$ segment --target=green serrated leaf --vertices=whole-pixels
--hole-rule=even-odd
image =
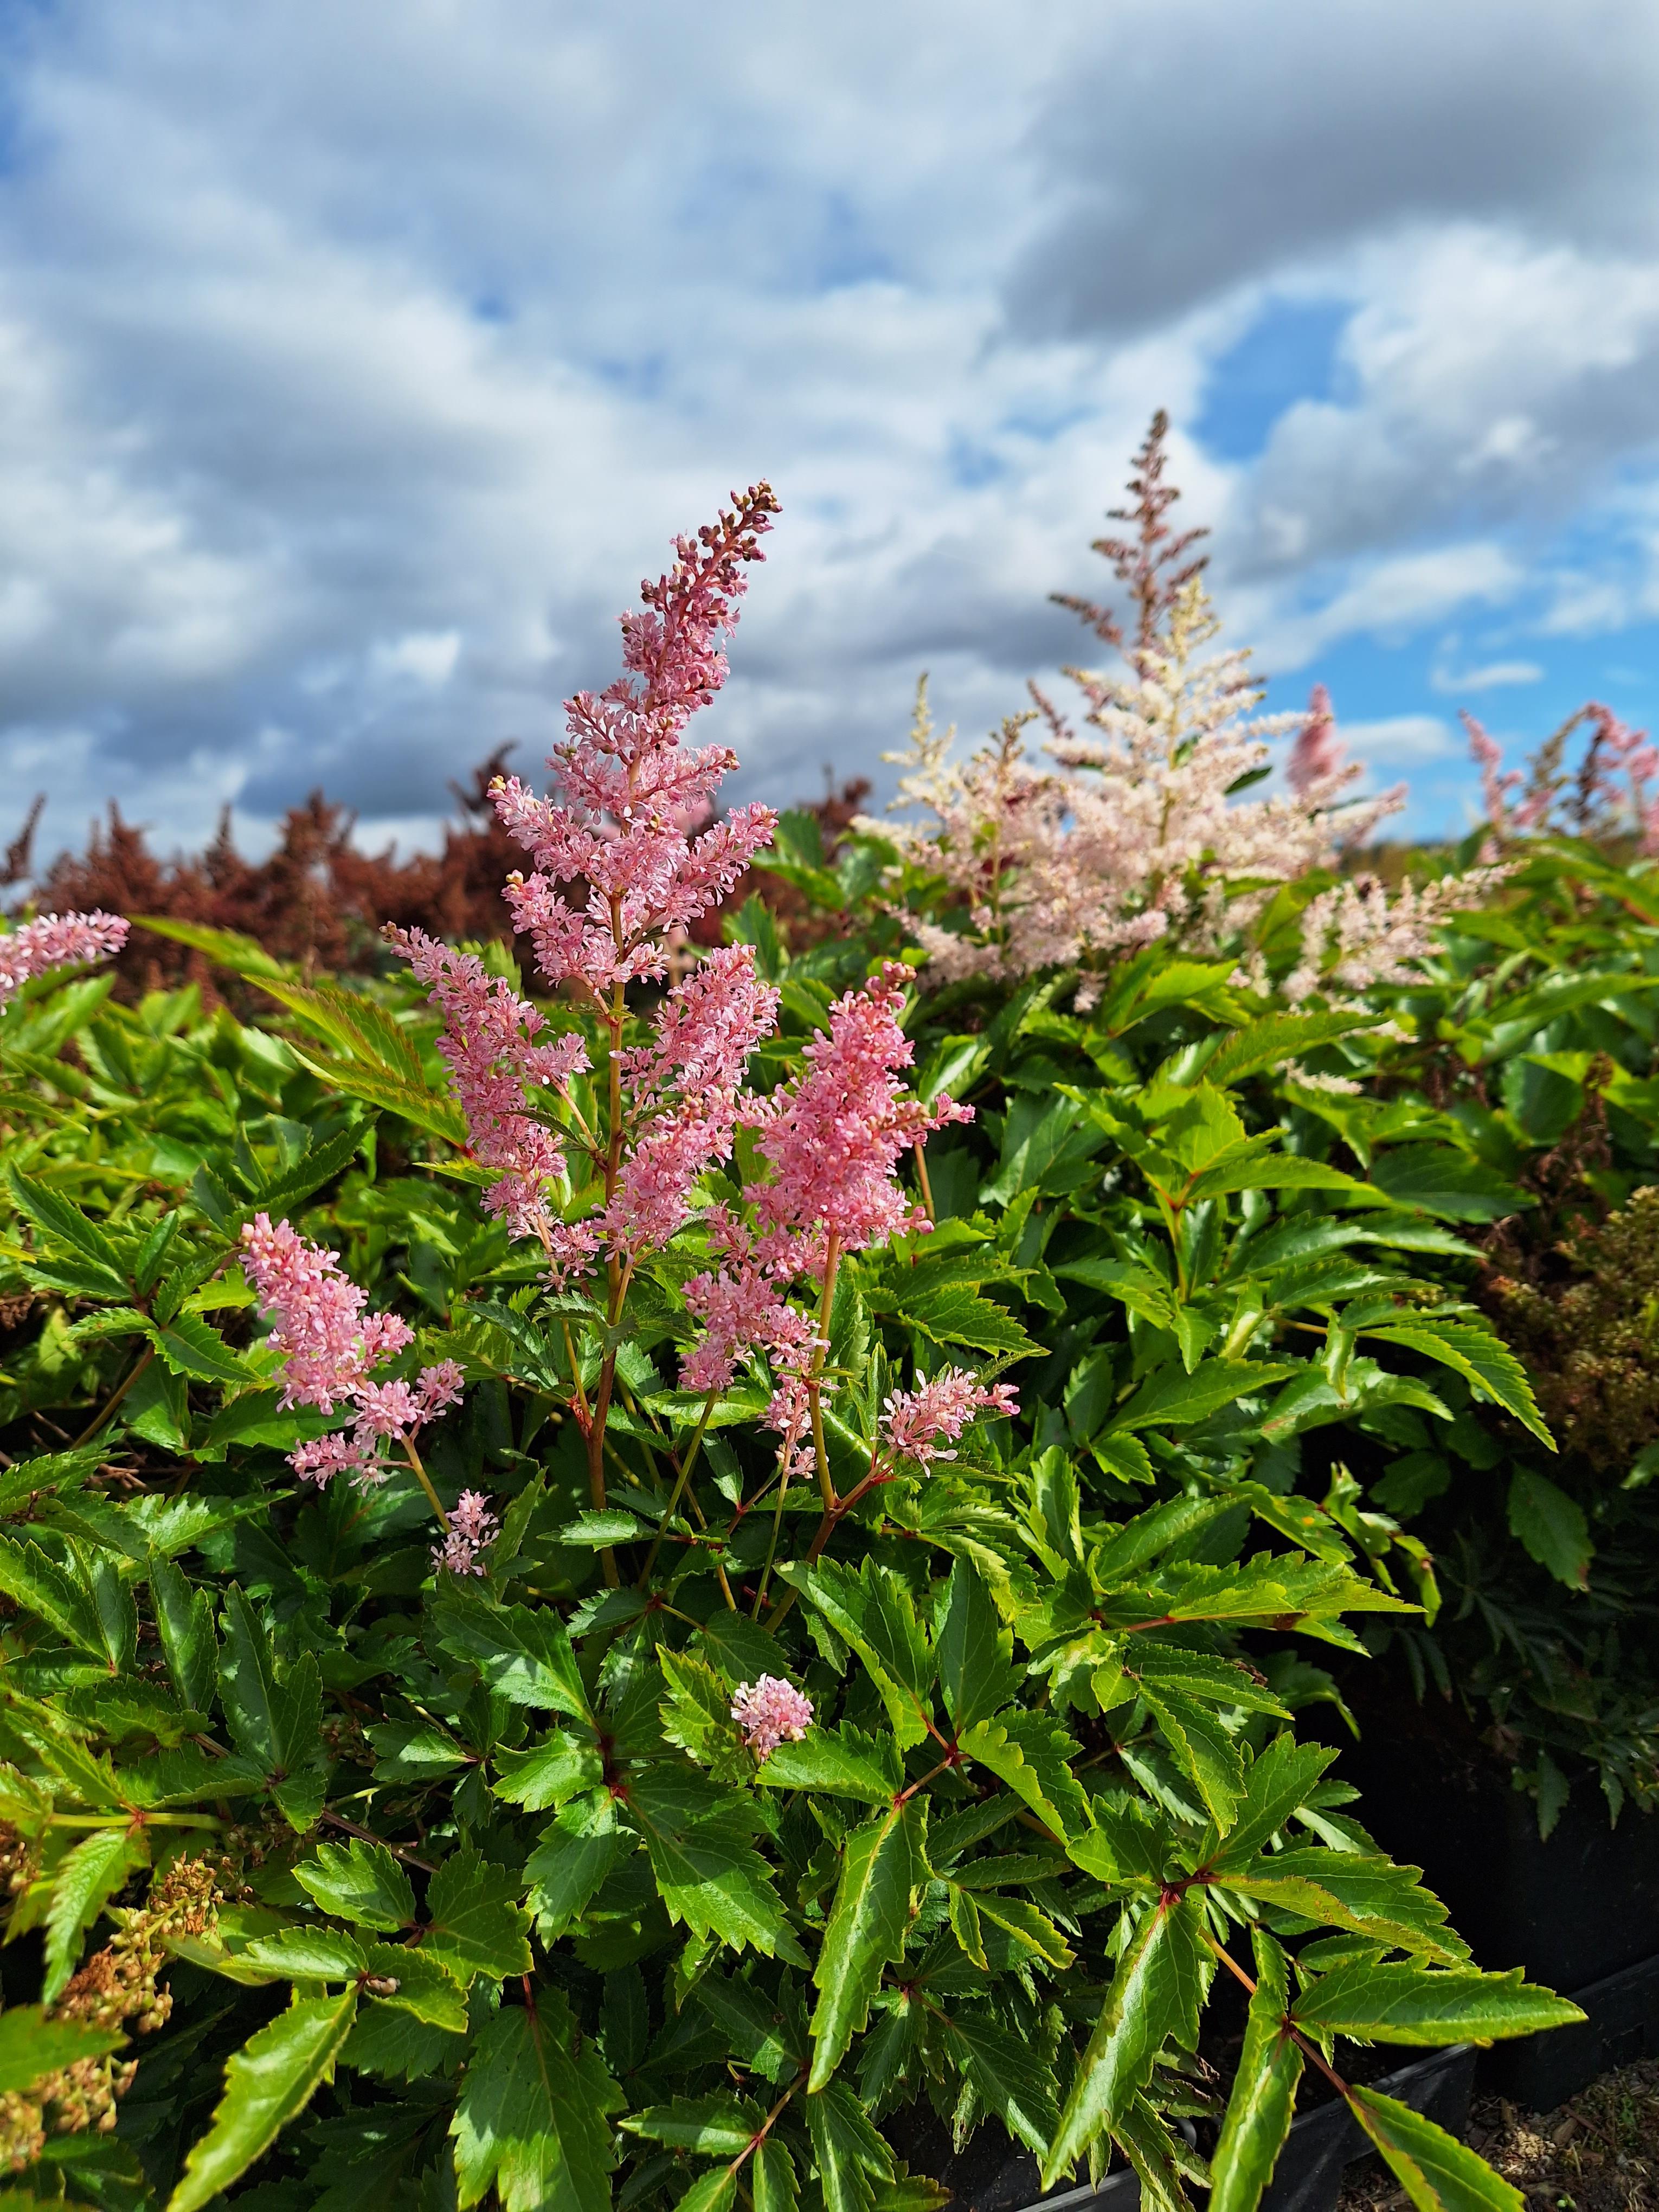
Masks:
[[[356,2014],[357,1992],[352,1986],[336,1996],[297,2000],[232,2056],[226,2067],[225,2088],[206,2133],[191,2148],[183,2177],[168,2201],[167,2212],[200,2212],[270,2148],[282,2130],[302,2112],[319,2087],[332,2079],[335,2063]]]
[[[367,1972],[367,1955],[362,1947],[342,1931],[329,1928],[289,1928],[275,1936],[254,1939],[238,1954],[240,1960],[277,1976],[296,1980],[350,1980]]]
[[[629,1785],[625,1810],[645,1839],[661,1898],[672,1917],[684,1923],[694,1935],[805,1963],[784,1914],[770,1869],[751,1841],[753,1814],[745,1801],[689,1766],[678,1773],[665,1766],[638,1771]]]
[[[1585,2017],[1577,2004],[1526,1984],[1522,1968],[1504,1972],[1430,1971],[1413,1964],[1358,1961],[1317,1978],[1297,2000],[1293,2009],[1297,2023],[1332,2031],[1360,2041],[1437,2046],[1465,2041],[1485,2045],[1499,2039],[1541,2032],[1571,2025]]]
[[[133,1868],[143,1862],[126,1827],[95,1830],[64,1857],[55,1875],[46,1916],[46,1976],[42,1987],[43,2000],[49,2005],[59,1996],[78,1966],[83,1931],[97,1917],[106,1902],[121,1888]]]
[[[1196,2040],[1203,1942],[1199,1907],[1188,1895],[1161,1901],[1148,1911],[1119,1961],[1105,2003],[1076,2075],[1044,2162],[1042,2180],[1046,2190],[1073,2168],[1103,2132],[1116,2125],[1132,2098],[1146,2086],[1158,2051],[1171,2039],[1189,2049]]]
[[[497,1605],[480,1595],[459,1591],[441,1596],[428,1609],[443,1650],[476,1666],[491,1690],[513,1703],[586,1719],[589,1703],[565,1626],[552,1610]]]
[[[1351,2089],[1347,2100],[1354,2117],[1373,2142],[1419,2212],[1522,2212],[1525,2202],[1520,2191],[1501,2179],[1474,2152],[1421,2113],[1372,2089]]]
[[[987,2108],[1000,2118],[1011,2135],[1040,2156],[1046,2149],[1059,2116],[1053,2069],[1040,2047],[1035,2049],[1029,2039],[1000,2024],[989,2014],[966,2006],[953,2010],[945,2024],[945,2045]]]
[[[1258,1392],[1294,1373],[1294,1368],[1282,1362],[1216,1358],[1202,1362],[1189,1374],[1179,1366],[1164,1367],[1152,1375],[1114,1417],[1111,1425],[1115,1432],[1156,1426],[1188,1426],[1204,1419],[1243,1395]]]
[[[925,1877],[926,1799],[916,1797],[862,1825],[846,1838],[842,1869],[813,1978],[819,1993],[811,2023],[814,2050],[808,2089],[817,2091],[830,2081],[855,2033],[861,2030],[884,1967],[900,1956],[911,1916],[913,1893]]]
[[[360,1927],[394,1933],[415,1923],[415,1897],[406,1872],[386,1845],[354,1838],[346,1844],[319,1844],[312,1859],[295,1866],[294,1877],[323,1910]]]
[[[895,2170],[891,2150],[874,2128],[860,2101],[846,2084],[832,2082],[805,2100],[806,2122],[826,2212],[873,2212],[880,2185],[893,2181]]]
[[[758,1767],[756,1779],[765,1787],[823,1792],[874,1805],[888,1806],[903,1784],[900,1764],[884,1742],[844,1724],[837,1729],[814,1727],[801,1742],[780,1744]]]
[[[969,1560],[956,1559],[941,1598],[935,1634],[935,1650],[941,1691],[957,1735],[995,1714],[1012,1700],[1022,1676],[1012,1662],[1012,1640],[979,1572]]]
[[[253,1370],[226,1342],[218,1331],[197,1315],[181,1311],[166,1326],[154,1331],[154,1341],[163,1361],[172,1371],[193,1378],[233,1386],[245,1386],[258,1380]]]
[[[488,1863],[474,1850],[464,1848],[451,1853],[428,1881],[427,1900],[429,1924],[421,1931],[421,1949],[465,1983],[477,1972],[496,1981],[530,1971],[532,1957],[525,1930],[529,1914],[518,1900],[523,1883],[506,1868]]]
[[[1516,1358],[1492,1331],[1468,1322],[1434,1318],[1392,1322],[1363,1328],[1358,1332],[1370,1340],[1390,1343],[1448,1367],[1462,1376],[1516,1419],[1552,1451],[1557,1448],[1539,1410],[1528,1377]]]
[[[564,1996],[544,1986],[537,1989],[535,2008],[508,2006],[485,2020],[466,2068],[453,2124],[458,2204],[465,2212],[495,2187],[502,2212],[610,2212],[617,2144],[610,2121],[624,2100],[591,2039],[581,2039]]]
[[[1281,1947],[1263,1930],[1252,1931],[1257,1985],[1250,2001],[1243,2045],[1212,2160],[1212,2212],[1255,2212],[1275,2167],[1293,2118],[1295,2094],[1304,2063],[1302,2052],[1284,2024],[1290,2003],[1288,1964]]]

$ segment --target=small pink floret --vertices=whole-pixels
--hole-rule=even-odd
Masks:
[[[373,1380],[373,1370],[414,1341],[409,1325],[395,1314],[367,1311],[365,1293],[343,1273],[333,1254],[301,1237],[286,1220],[275,1224],[262,1212],[241,1231],[244,1266],[271,1325],[269,1342],[283,1358],[282,1405],[307,1405],[328,1414],[346,1405],[356,1414],[352,1431],[306,1442],[290,1457],[296,1472],[321,1486],[337,1474],[349,1473],[366,1484],[381,1480],[388,1471],[382,1448],[388,1441],[407,1439],[460,1399],[464,1377],[458,1364],[447,1359],[421,1370],[414,1382]]]
[[[782,1679],[765,1674],[738,1688],[730,1710],[757,1759],[764,1759],[781,1743],[802,1741],[812,1721],[814,1710],[811,1698]]]
[[[450,1523],[442,1542],[432,1550],[433,1563],[441,1571],[481,1577],[486,1572],[480,1554],[499,1532],[499,1522],[484,1495],[467,1489],[462,1492],[450,1516]]]

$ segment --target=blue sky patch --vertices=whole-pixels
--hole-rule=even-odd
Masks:
[[[1194,434],[1219,459],[1239,463],[1254,459],[1265,449],[1274,425],[1287,408],[1299,399],[1328,400],[1341,397],[1338,343],[1353,309],[1348,301],[1273,301],[1235,343],[1212,363]]]

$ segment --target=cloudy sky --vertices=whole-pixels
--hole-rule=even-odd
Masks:
[[[1231,639],[1255,646],[1275,706],[1297,706],[1319,677],[1380,777],[1412,780],[1414,828],[1461,827],[1470,787],[1455,709],[1529,740],[1588,696],[1645,720],[1659,654],[1659,14],[1639,0],[1255,0],[842,1],[828,7],[551,0],[0,0],[0,836],[46,790],[46,846],[70,842],[111,797],[167,844],[201,839],[226,801],[256,850],[283,808],[319,782],[360,810],[366,836],[431,838],[447,780],[510,738],[522,769],[545,753],[563,694],[613,672],[615,611],[732,484],[769,475],[786,508],[738,636],[721,721],[750,793],[787,801],[902,741],[916,672],[929,669],[940,713],[976,734],[1078,646],[1048,592],[1097,587],[1089,545],[1153,407],[1170,409],[1189,520],[1214,527],[1212,581]]]

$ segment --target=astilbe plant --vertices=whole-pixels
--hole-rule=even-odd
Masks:
[[[747,944],[689,954],[683,934],[726,896],[772,826],[761,806],[708,818],[730,752],[682,741],[725,674],[720,647],[775,503],[762,485],[696,536],[624,623],[624,678],[572,703],[550,799],[503,781],[496,802],[532,865],[507,890],[550,993],[533,1005],[483,957],[404,929],[393,937],[441,1021],[435,1038],[364,994],[258,975],[303,1032],[295,1044],[215,1024],[204,1048],[114,1022],[82,1034],[104,1098],[169,1065],[242,1103],[180,1187],[159,1144],[128,1174],[69,1113],[10,1171],[22,1281],[58,1304],[54,1373],[91,1376],[77,1442],[41,1452],[43,1399],[18,1395],[4,1437],[0,1800],[14,1936],[42,1931],[41,1999],[0,2014],[0,2117],[20,2168],[79,2138],[56,2171],[107,2172],[107,2202],[200,2212],[251,2178],[298,2204],[363,2185],[398,2205],[911,2212],[943,2201],[926,2174],[987,2122],[1039,2156],[1046,2182],[1127,2160],[1152,2203],[1178,2212],[1193,2181],[1228,2212],[1252,2212],[1280,2151],[1304,2061],[1325,2071],[1420,2205],[1519,2203],[1432,2123],[1333,2070],[1336,2037],[1425,2045],[1529,2032],[1577,2015],[1514,1973],[1480,1973],[1416,1875],[1379,1855],[1275,1686],[1287,1636],[1358,1650],[1346,1613],[1409,1613],[1324,1518],[1186,1440],[1198,1417],[1301,1370],[1267,1357],[1261,1283],[1230,1290],[1224,1352],[1133,1375],[1092,1430],[1024,1396],[1001,1370],[1042,1351],[1019,1322],[1060,1295],[1025,1246],[1037,1190],[1005,1211],[933,1218],[922,1148],[965,1107],[912,1091],[909,970],[884,960],[846,989],[778,988]],[[1165,1082],[1110,1117],[1194,1265],[1183,1209],[1218,1225],[1233,1196],[1351,1181],[1267,1158],[1218,1091]],[[161,2022],[155,1955],[170,1959],[174,2011],[143,2059],[170,2121],[129,2124],[122,2021]],[[1230,2086],[1203,2026],[1218,1975],[1249,1991],[1248,2027]],[[88,1930],[108,1914],[142,1972],[80,1966]],[[1152,1266],[1122,1267],[1146,1317],[1170,1311]],[[113,2110],[106,2169],[85,2152]],[[78,1206],[42,1170],[100,1197]]]
[[[988,744],[960,763],[933,724],[923,690],[897,793],[889,820],[864,826],[897,848],[908,922],[936,983],[980,977],[1005,981],[1077,968],[1080,1009],[1097,1002],[1103,972],[1136,948],[1167,942],[1173,954],[1238,959],[1241,980],[1297,1003],[1349,1000],[1376,981],[1406,979],[1449,912],[1477,901],[1493,878],[1485,871],[1392,890],[1368,873],[1337,879],[1333,871],[1403,804],[1403,791],[1356,796],[1362,766],[1346,758],[1324,686],[1316,686],[1307,717],[1255,714],[1262,696],[1243,651],[1210,652],[1220,627],[1203,586],[1204,558],[1189,556],[1202,531],[1176,533],[1166,517],[1178,494],[1165,480],[1167,421],[1159,415],[1135,460],[1129,507],[1112,511],[1134,534],[1097,541],[1136,608],[1132,635],[1110,609],[1071,595],[1059,597],[1124,663],[1121,675],[1068,668],[1081,704],[1068,714],[1034,683],[1031,710],[1009,719]],[[1241,795],[1273,774],[1273,739],[1295,728],[1283,790],[1261,799]],[[1046,727],[1042,761],[1028,752],[1024,732],[1035,720]],[[1265,945],[1261,925],[1285,921],[1287,890],[1295,926]]]

